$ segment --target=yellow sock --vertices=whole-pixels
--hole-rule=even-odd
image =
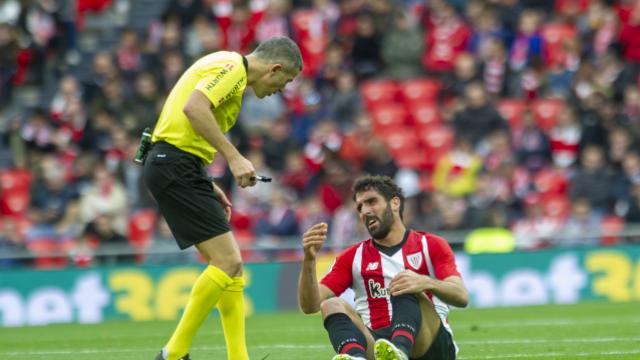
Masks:
[[[224,292],[217,305],[220,313],[223,327],[227,351],[227,358],[230,360],[249,360],[246,344],[245,333],[245,309],[243,297],[244,281],[243,277],[234,277],[233,282]]]
[[[209,265],[197,279],[191,291],[190,297],[181,319],[177,327],[164,350],[165,360],[177,360],[187,354],[196,332],[218,301],[226,288],[233,282],[230,276],[215,266]]]

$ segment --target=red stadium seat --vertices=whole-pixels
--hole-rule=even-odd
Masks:
[[[541,200],[542,210],[545,215],[554,218],[563,220],[569,217],[571,210],[571,204],[568,198],[565,195],[549,193],[547,194],[541,194]]]
[[[418,129],[430,128],[442,125],[442,120],[439,109],[438,105],[431,103],[416,103],[409,107],[409,113],[411,121]]]
[[[564,194],[567,192],[569,181],[566,173],[559,169],[548,168],[540,171],[534,176],[533,183],[537,191],[541,194]]]
[[[433,169],[434,162],[430,160],[424,148],[419,147],[412,149],[408,149],[394,158],[396,163],[399,168],[412,169],[421,172],[425,172]]]
[[[418,103],[432,103],[437,102],[441,85],[439,81],[434,79],[424,78],[425,79],[406,80],[399,84],[401,97],[408,105]]]
[[[543,130],[548,131],[556,124],[558,117],[562,111],[565,105],[564,101],[559,99],[539,99],[534,101],[530,104],[530,108],[537,123]]]
[[[67,265],[68,261],[62,250],[60,245],[55,240],[42,238],[27,243],[28,250],[35,256],[34,265],[36,268],[41,269],[62,268]]]
[[[390,153],[396,158],[408,152],[419,148],[420,144],[419,139],[416,133],[412,128],[406,127],[399,127],[397,128],[390,129],[382,134],[380,134]]]
[[[128,228],[129,232],[129,241],[132,247],[137,248],[143,248],[148,245],[152,238],[156,228],[157,214],[155,210],[149,209],[145,209],[141,210],[138,210],[129,217],[129,224]]]
[[[397,103],[386,103],[382,104],[378,104],[370,110],[370,113],[373,124],[374,132],[381,135],[390,130],[400,128],[405,126],[407,117],[407,111],[405,107]]]
[[[607,216],[602,219],[600,224],[602,233],[602,236],[599,242],[603,245],[613,245],[617,244],[622,240],[621,233],[624,229],[625,225],[624,219],[620,217],[611,215],[612,216]]]
[[[451,128],[444,126],[435,126],[437,127],[421,129],[418,133],[420,140],[425,149],[425,156],[426,168],[430,171],[434,169],[439,159],[450,151],[454,141],[454,133]]]
[[[498,111],[501,115],[508,123],[512,130],[522,127],[522,116],[525,111],[527,107],[526,103],[520,99],[502,99],[497,102],[496,106]]]
[[[429,128],[419,131],[419,137],[423,145],[430,151],[440,150],[444,150],[448,151],[451,147],[453,143],[454,137],[454,131],[450,128],[446,126],[439,126],[437,127]]]
[[[398,86],[396,82],[391,80],[370,80],[363,83],[360,88],[361,95],[367,107],[375,106],[381,102],[391,102],[396,101],[398,90]]]

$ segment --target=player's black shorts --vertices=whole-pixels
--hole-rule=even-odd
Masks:
[[[441,322],[435,338],[428,351],[424,355],[417,358],[412,358],[411,360],[456,360],[456,351],[451,334],[447,331]],[[380,329],[376,331],[369,329],[375,340],[382,338],[391,339],[391,327],[385,327],[387,328]]]
[[[166,220],[180,248],[184,249],[193,245],[230,231],[230,226],[225,216],[223,207],[215,195],[212,184],[199,157],[179,149],[165,142],[154,143],[145,160],[143,174],[145,184],[151,192],[158,204],[160,212]]]

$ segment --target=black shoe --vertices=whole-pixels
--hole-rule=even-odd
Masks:
[[[162,352],[161,350],[154,360],[165,360],[162,354]],[[181,360],[191,360],[189,354],[186,354],[185,356],[180,359]]]

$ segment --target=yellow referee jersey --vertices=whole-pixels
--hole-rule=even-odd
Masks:
[[[243,92],[247,83],[247,71],[243,56],[234,52],[220,51],[208,55],[201,58],[185,71],[171,91],[167,98],[153,133],[152,142],[164,141],[201,158],[205,164],[211,163],[217,150],[203,137],[194,130],[190,121],[184,113],[183,109],[193,91],[197,89],[206,95],[213,105],[212,112],[222,132],[225,133],[234,125],[241,106]]]

